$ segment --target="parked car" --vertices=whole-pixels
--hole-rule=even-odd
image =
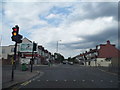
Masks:
[[[67,62],[71,65],[73,65],[73,62]]]
[[[66,64],[68,63],[68,61],[64,61],[61,63]]]

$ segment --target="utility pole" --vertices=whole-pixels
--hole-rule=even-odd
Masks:
[[[58,52],[58,40],[57,42],[57,46],[56,53]]]
[[[58,42],[60,41],[62,40],[60,40],[58,41],[57,42],[57,46],[56,53],[58,53]]]

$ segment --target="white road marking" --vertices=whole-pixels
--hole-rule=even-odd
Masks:
[[[102,82],[103,82],[103,80],[99,80]]]
[[[66,82],[68,80],[63,80]]]
[[[48,81],[47,79],[46,81]]]
[[[39,79],[38,81],[40,81]]]
[[[94,80],[90,80],[93,82],[94,82]]]
[[[112,83],[114,81],[111,80],[110,82]]]
[[[58,81],[57,79],[56,81]]]
[[[77,80],[72,80],[75,81]]]
[[[81,80],[84,82],[85,82],[85,80]]]

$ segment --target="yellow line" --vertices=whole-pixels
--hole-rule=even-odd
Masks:
[[[30,80],[28,81],[27,81],[21,84],[22,85],[26,86],[28,84],[32,81]]]
[[[12,88],[12,90],[19,90],[17,89],[19,88],[16,87]]]

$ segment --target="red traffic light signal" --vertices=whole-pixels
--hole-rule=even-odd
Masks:
[[[17,31],[17,28],[13,28],[13,31]]]
[[[15,27],[11,28],[13,29],[12,35],[15,36],[18,34],[19,30],[19,29]]]

